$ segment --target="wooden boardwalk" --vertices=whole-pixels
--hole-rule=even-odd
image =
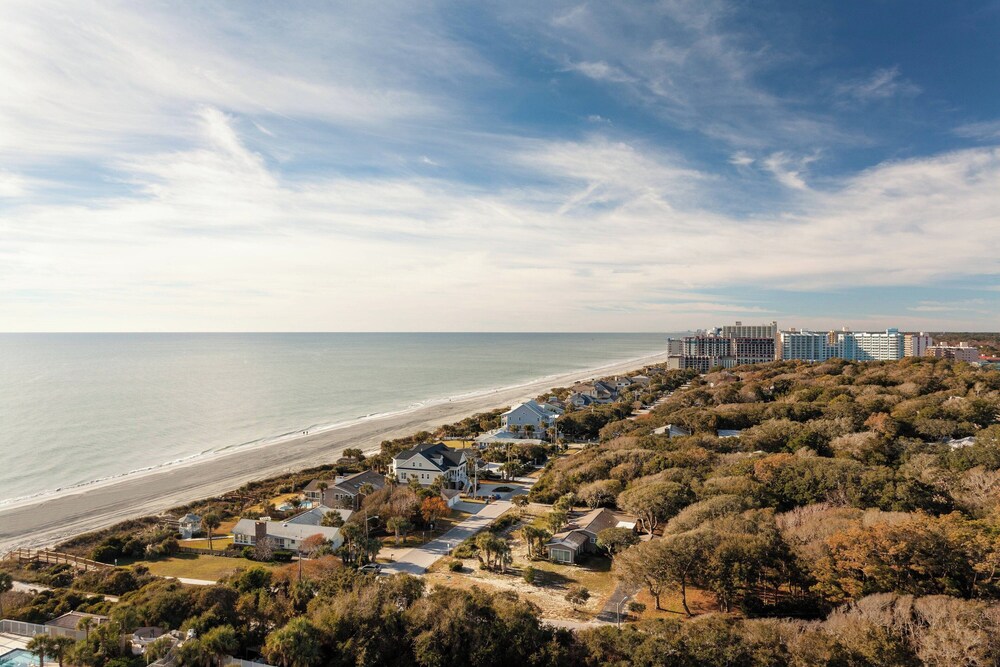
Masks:
[[[6,554],[5,560],[15,560],[22,564],[28,563],[59,564],[66,564],[85,572],[109,569],[115,566],[73,555],[48,550],[18,549]]]

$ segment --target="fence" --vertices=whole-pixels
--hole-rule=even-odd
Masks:
[[[18,549],[7,554],[6,559],[16,560],[20,563],[35,562],[49,564],[67,564],[77,569],[85,571],[108,569],[114,566],[74,555],[45,550]]]
[[[268,664],[240,659],[232,657],[223,660],[223,664],[229,667],[273,667]]]
[[[242,551],[230,549],[222,550],[212,550],[199,548],[180,546],[178,549],[178,553],[184,553],[200,555],[208,555],[235,558],[242,558]]]
[[[27,637],[33,637],[37,635],[60,636],[68,637],[76,640],[85,639],[85,631],[54,626],[49,626],[6,619],[0,620],[0,632]]]

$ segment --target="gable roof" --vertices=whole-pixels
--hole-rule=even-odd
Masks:
[[[285,523],[300,525],[308,525],[317,526],[321,525],[322,520],[325,515],[334,512],[339,513],[345,521],[353,514],[352,510],[331,508],[323,505],[317,507],[303,512],[286,520]]]
[[[584,531],[595,535],[606,528],[616,527],[621,519],[612,511],[605,508],[597,508],[571,522],[567,527],[573,529]]]
[[[331,479],[314,479],[307,484],[303,489],[304,492],[317,491],[321,491],[320,485],[325,484],[327,488],[331,487],[335,485],[335,480]]]
[[[300,541],[317,534],[321,535],[328,540],[335,540],[340,534],[340,528],[319,526],[307,524],[273,521],[266,521],[266,536]],[[256,536],[256,521],[252,519],[242,519],[233,527],[233,534]]]
[[[408,450],[402,451],[393,457],[394,461],[406,461],[417,455],[421,455],[440,470],[444,471],[464,465],[466,457],[465,451],[452,449],[442,443],[424,443]]]
[[[384,476],[372,470],[366,470],[346,477],[328,488],[334,488],[350,495],[359,495],[361,486],[369,483],[376,490],[383,488],[386,482]]]
[[[550,404],[542,405],[533,400],[529,400],[513,407],[506,411],[500,416],[507,416],[523,408],[527,409],[540,419],[547,421],[558,416],[562,410]]]

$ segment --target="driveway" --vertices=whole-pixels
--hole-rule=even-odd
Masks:
[[[429,566],[446,555],[461,542],[484,529],[494,520],[510,509],[511,503],[507,501],[498,501],[482,506],[478,513],[457,525],[440,537],[420,547],[414,548],[400,554],[395,562],[382,564],[382,573],[388,574],[405,573],[416,575],[424,574]]]

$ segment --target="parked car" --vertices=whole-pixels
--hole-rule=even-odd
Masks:
[[[368,573],[379,574],[381,571],[381,565],[376,563],[369,563],[362,566],[358,569],[359,572],[367,574]]]

